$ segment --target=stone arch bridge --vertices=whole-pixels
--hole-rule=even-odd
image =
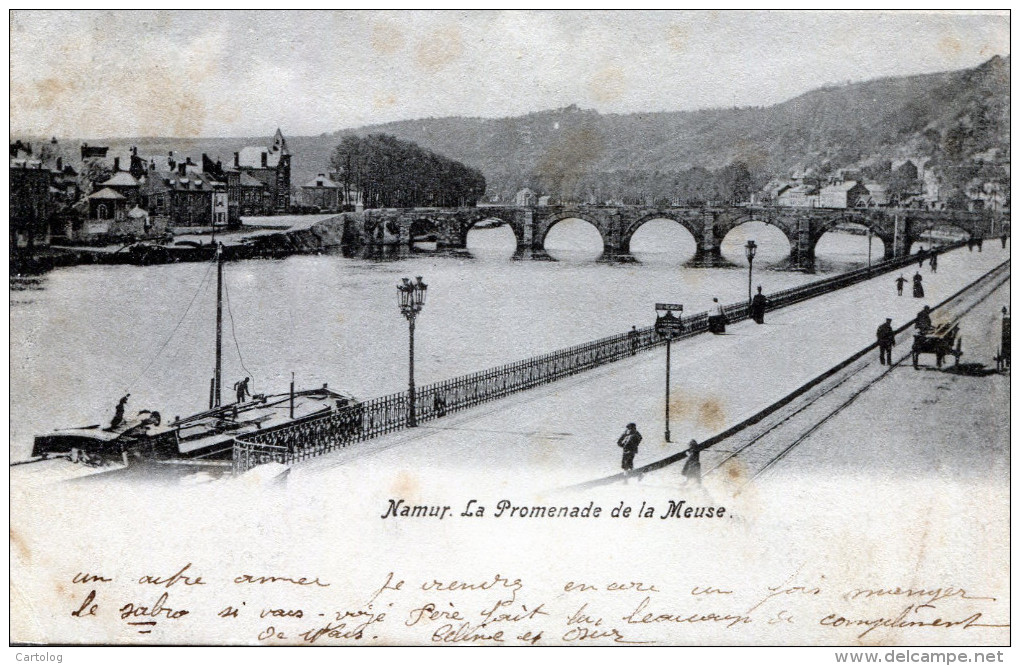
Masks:
[[[475,226],[507,225],[513,231],[519,253],[543,252],[546,235],[560,221],[575,218],[589,222],[601,235],[605,253],[612,255],[629,254],[631,240],[637,230],[647,222],[660,219],[675,221],[692,235],[697,244],[696,263],[709,263],[719,258],[720,245],[728,233],[746,222],[757,221],[772,225],[782,231],[790,243],[792,267],[810,271],[814,265],[815,246],[824,233],[839,224],[854,223],[869,228],[885,244],[885,259],[903,255],[929,229],[953,226],[975,238],[996,236],[1009,226],[1008,214],[996,216],[989,212],[975,212],[902,208],[841,209],[737,206],[703,208],[620,206],[547,206],[537,207],[491,206],[472,208],[373,209],[345,214],[345,244],[370,246],[407,245],[423,240],[436,242],[438,247],[465,248],[468,232]]]

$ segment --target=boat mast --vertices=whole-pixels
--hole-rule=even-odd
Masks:
[[[217,272],[216,341],[215,367],[213,383],[214,385],[214,403],[213,407],[217,407],[221,406],[221,381],[222,359],[222,313],[223,291],[223,276],[222,243],[218,243],[216,250]]]

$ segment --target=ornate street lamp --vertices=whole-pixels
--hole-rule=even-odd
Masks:
[[[402,283],[397,285],[398,293],[398,303],[401,312],[409,322],[409,383],[408,396],[409,406],[407,422],[407,427],[416,427],[414,367],[414,335],[416,318],[423,308],[426,298],[427,285],[422,281],[422,277],[418,276],[415,283],[408,278],[403,278]]]
[[[756,254],[757,246],[754,240],[748,240],[745,247],[745,251],[749,264],[748,293],[748,302],[750,303],[752,299],[752,274],[753,260]]]
[[[683,304],[657,303],[655,307],[656,313],[655,332],[666,339],[666,375],[665,398],[665,441],[670,443],[670,378],[671,356],[671,339],[683,332],[682,314]]]

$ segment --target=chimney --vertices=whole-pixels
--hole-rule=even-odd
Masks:
[[[113,169],[114,173],[116,173],[120,171],[120,158],[115,156],[114,160],[114,164]]]
[[[187,164],[184,162],[182,162],[177,165],[178,169],[178,172],[180,176],[185,176],[186,174],[186,170]]]
[[[234,165],[235,167],[239,167],[239,152],[234,152]]]
[[[267,166],[267,154],[264,150],[261,154],[261,166],[264,168],[268,167]]]
[[[56,168],[58,172],[62,172],[63,170],[62,157],[57,156],[57,159],[56,164]]]

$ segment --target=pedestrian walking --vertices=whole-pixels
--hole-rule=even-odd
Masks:
[[[979,236],[976,240],[976,242],[979,253],[982,252],[983,238]]]
[[[726,320],[725,313],[722,306],[719,302],[718,298],[713,298],[713,303],[712,314],[708,317],[709,331],[714,334],[724,334],[726,330]]]
[[[1002,249],[1005,249],[1007,241],[1007,233],[1003,232],[1000,239],[1001,241]]]
[[[689,443],[689,447],[687,451],[687,458],[681,473],[688,484],[701,485],[701,474],[700,451],[708,447],[700,446],[694,438]]]
[[[628,334],[630,345],[630,350],[632,356],[636,354],[637,349],[638,345],[638,338],[639,334],[636,328],[636,326],[632,326],[631,330]]]
[[[913,297],[918,298],[923,298],[925,294],[924,295],[924,291],[922,282],[923,278],[918,271],[913,278]]]
[[[931,269],[932,273],[937,273],[937,253],[933,252],[931,256],[929,264]]]
[[[897,289],[897,295],[902,297],[904,285],[909,281],[901,274],[895,281]]]
[[[124,422],[124,415],[127,401],[130,396],[129,392],[120,399],[115,408],[115,414],[112,420],[111,419],[110,429],[114,429]]]
[[[625,475],[630,475],[633,469],[634,461],[639,445],[642,440],[642,436],[638,431],[635,423],[628,423],[623,433],[618,439],[617,445],[623,449],[621,466]]]
[[[915,320],[915,325],[918,332],[922,334],[926,334],[933,329],[932,320],[930,314],[930,307],[926,305],[918,314]]]
[[[888,317],[883,324],[879,326],[876,333],[878,346],[880,353],[880,364],[885,365],[892,365],[892,349],[895,344],[895,334],[891,325],[892,319]]]
[[[918,262],[919,260],[918,269],[923,268],[923,265],[925,257],[925,252],[923,248],[918,252]]]
[[[750,314],[752,319],[758,324],[764,324],[764,317],[767,305],[767,299],[763,294],[760,284],[757,288],[757,293],[752,300],[750,307]]]

